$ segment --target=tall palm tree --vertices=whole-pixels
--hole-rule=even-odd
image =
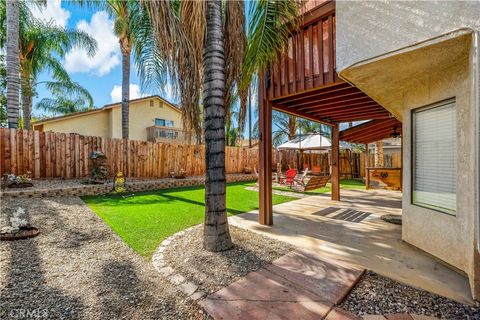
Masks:
[[[225,85],[225,61],[224,38],[221,9],[221,0],[208,0],[206,11],[206,37],[203,61],[204,72],[203,91],[204,123],[204,130],[206,149],[206,170],[205,185],[206,205],[204,231],[204,247],[210,251],[223,251],[231,248],[232,244],[229,232],[225,200],[226,194],[225,151],[225,99],[224,95]]]
[[[17,54],[20,64],[19,73],[20,77],[23,114],[23,127],[29,130],[32,107],[32,101],[38,87],[43,84],[53,95],[61,96],[65,99],[74,99],[81,98],[89,103],[90,108],[94,105],[89,92],[77,83],[72,81],[69,75],[62,65],[61,59],[73,48],[84,48],[91,57],[96,51],[96,41],[87,34],[81,31],[69,29],[54,25],[52,21],[48,22],[35,19],[26,4],[19,2],[19,41]],[[4,26],[6,19],[5,2],[0,2],[0,25]],[[38,82],[38,75],[44,71],[50,71],[52,79],[46,81]],[[0,32],[0,47],[4,48],[7,41],[7,36],[6,32]]]
[[[142,7],[139,0],[108,0],[104,2],[94,2],[98,7],[106,10],[114,20],[114,32],[118,39],[122,56],[122,139],[129,139],[129,102],[130,98],[129,91],[130,82],[131,56],[133,53],[137,70],[141,80],[143,89],[147,88],[162,92],[160,88],[165,85],[166,75],[165,68],[161,59],[156,50],[155,41],[151,27],[150,18]]]
[[[6,1],[6,55],[7,77],[7,103],[8,125],[9,128],[18,128],[19,106],[19,90],[20,86],[19,71],[20,68],[19,63],[19,1]]]
[[[254,75],[276,60],[278,52],[285,47],[293,25],[297,21],[299,5],[296,0],[285,0],[281,1],[263,0],[248,3],[250,7],[248,29],[247,34],[244,1],[233,1],[210,0],[205,2],[201,1],[145,1],[144,4],[151,19],[157,45],[163,61],[167,62],[169,74],[180,93],[184,126],[188,129],[193,129],[199,142],[203,129],[206,148],[206,196],[204,240],[205,250],[216,251],[228,249],[231,245],[226,215],[225,194],[225,163],[224,159],[225,137],[225,121],[231,114],[231,109],[226,107],[236,94],[240,100],[240,112],[244,120],[248,89]],[[203,110],[200,105],[200,97],[203,88]],[[226,56],[228,60],[228,68],[224,65]],[[200,120],[203,112],[203,126]]]

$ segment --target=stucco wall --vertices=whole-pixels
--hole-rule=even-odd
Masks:
[[[402,237],[406,241],[466,273],[469,279],[474,298],[480,299],[480,258],[477,248],[476,220],[478,215],[478,164],[480,154],[478,125],[479,119],[476,95],[480,91],[475,64],[478,68],[479,57],[477,49],[472,43],[476,36],[467,30],[455,31],[464,28],[480,30],[480,1],[415,1],[409,2],[387,1],[338,1],[336,5],[337,37],[337,72],[381,104],[403,123],[403,218]],[[438,102],[452,97],[456,97],[457,143],[457,216],[448,215],[411,204],[411,134],[411,111],[416,108]]]
[[[132,140],[147,140],[147,127],[153,126],[155,122],[155,118],[159,118],[169,120],[173,120],[175,128],[182,128],[181,114],[178,110],[171,107],[159,99],[151,99],[154,103],[150,107],[150,100],[144,100],[131,103],[129,110],[129,138]],[[110,129],[110,137],[115,138],[122,138],[121,113],[121,107],[114,107],[110,117],[111,128]]]
[[[480,1],[336,1],[336,20],[337,72],[357,62],[429,39],[460,28],[469,27],[480,31]]]
[[[56,121],[48,122],[43,124],[43,131],[47,132],[48,131],[68,133],[76,133],[82,135],[96,136],[109,137],[109,129],[108,125],[109,119],[109,110],[93,113],[89,113],[75,117],[60,119]],[[34,130],[37,130],[35,123],[33,126]]]
[[[473,272],[473,255],[475,247],[474,237],[475,201],[475,151],[473,147],[475,140],[475,110],[472,106],[472,88],[468,60],[464,59],[453,65],[433,71],[406,84],[402,90],[404,111],[403,116],[404,144],[403,179],[404,183],[402,239],[435,256],[468,274]],[[412,134],[411,121],[411,110],[444,100],[452,97],[456,98],[457,142],[457,208],[456,216],[446,214],[411,204],[411,175],[412,169],[411,138]]]

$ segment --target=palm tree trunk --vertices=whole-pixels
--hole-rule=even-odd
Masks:
[[[375,163],[375,167],[384,167],[384,158],[383,145],[383,141],[378,141],[374,144],[376,145],[375,150],[375,158],[374,156]]]
[[[129,139],[129,96],[130,72],[130,52],[129,48],[125,48],[122,44],[122,40],[121,38],[120,43],[122,50],[122,96],[122,139]]]
[[[7,78],[7,105],[8,127],[11,128],[18,128],[19,106],[19,89],[20,85],[19,74],[19,1],[6,1],[7,31],[7,49],[6,56]]]
[[[288,139],[291,140],[295,138],[296,137],[297,125],[297,120],[295,116],[289,116],[288,119]]]
[[[204,128],[206,151],[205,203],[204,248],[209,251],[223,251],[231,248],[232,244],[229,231],[226,208],[226,185],[225,162],[225,105],[224,101],[225,77],[224,33],[221,15],[221,0],[207,0],[206,19],[207,24],[206,33],[206,40],[203,59],[204,71],[203,103],[204,107]]]
[[[32,99],[30,86],[28,78],[22,77],[22,81],[21,79],[22,84],[21,95],[22,100],[23,122],[23,128],[27,130],[30,130],[31,111],[32,109]]]

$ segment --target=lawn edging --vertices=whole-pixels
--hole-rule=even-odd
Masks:
[[[164,279],[165,279],[175,286],[175,288],[186,295],[190,299],[194,301],[198,300],[204,297],[206,293],[200,290],[198,290],[198,286],[194,283],[189,281],[179,273],[175,271],[176,270],[167,264],[164,258],[164,254],[163,254],[166,249],[174,239],[181,236],[195,228],[198,228],[202,226],[202,224],[199,225],[196,225],[183,230],[176,233],[162,241],[155,251],[152,257],[152,263],[154,267]]]
[[[93,196],[107,194],[112,192],[113,186],[111,182],[106,184],[98,185],[85,184],[80,180],[74,180],[68,185],[62,184],[62,180],[54,179],[49,183],[38,183],[41,187],[36,187],[37,182],[33,180],[34,186],[27,189],[16,189],[12,190],[8,189],[0,192],[0,196],[5,197],[21,198],[34,197],[53,197],[76,196]],[[205,185],[205,176],[193,176],[182,179],[169,178],[147,179],[127,179],[127,192],[135,192],[156,190]],[[250,174],[226,174],[227,183],[255,181],[257,176]]]

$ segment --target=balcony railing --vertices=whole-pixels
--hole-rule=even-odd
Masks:
[[[184,131],[181,129],[169,127],[153,125],[155,126],[147,127],[147,140],[153,142],[179,143],[186,143],[188,138]]]
[[[310,89],[332,84],[338,81],[335,69],[335,32],[335,3],[332,1],[325,1],[303,14],[303,19],[301,27],[297,30],[289,40],[288,45],[284,52],[280,53],[278,62],[270,67],[266,75],[266,81],[268,96],[269,99],[275,99],[284,96],[301,92]]]

